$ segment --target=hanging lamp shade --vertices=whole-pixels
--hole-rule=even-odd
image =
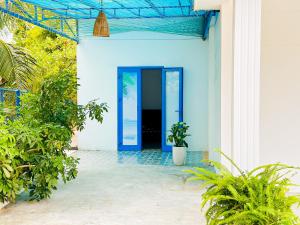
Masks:
[[[106,16],[104,12],[100,11],[97,17],[94,25],[93,36],[102,37],[109,37],[110,35],[108,22]]]

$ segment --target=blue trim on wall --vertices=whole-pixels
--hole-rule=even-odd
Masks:
[[[66,33],[56,29],[56,28],[48,26],[48,25],[40,23],[42,22],[30,17],[26,17],[18,13],[10,11],[9,9],[6,9],[0,6],[0,11],[16,18],[30,23],[40,27],[49,31],[60,35],[64,37],[74,41],[78,43],[79,41],[78,35],[73,37]],[[57,17],[57,20],[62,20],[62,18],[61,17]]]

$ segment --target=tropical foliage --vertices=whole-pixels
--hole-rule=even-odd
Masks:
[[[24,22],[19,22],[16,27],[14,34],[14,40],[16,45],[22,48],[27,49],[38,62],[38,67],[36,68],[35,75],[34,79],[32,83],[33,89],[35,91],[43,80],[44,78],[58,74],[63,72],[67,72],[72,75],[75,80],[76,78],[76,44],[75,42],[62,37],[48,31]]]
[[[179,122],[174,124],[173,124],[170,131],[171,133],[168,137],[168,139],[170,142],[175,144],[175,147],[188,147],[188,143],[186,141],[186,137],[190,136],[187,132],[189,128],[185,122]]]
[[[218,170],[218,174],[203,168],[198,168],[186,171],[194,176],[190,180],[199,180],[204,182],[203,187],[207,188],[202,197],[202,206],[206,211],[207,224],[210,225],[265,225],[293,225],[300,224],[300,220],[294,213],[292,208],[295,204],[299,205],[300,201],[300,196],[288,195],[289,188],[292,184],[290,179],[294,172],[299,169],[283,164],[272,164],[259,167],[249,172],[243,171],[230,159],[222,153],[230,162],[237,171],[239,175],[235,176],[224,166],[218,162],[208,161]]]
[[[43,121],[43,123],[54,123],[64,127],[70,131],[68,132],[73,132],[75,129],[82,130],[86,121],[87,117],[94,119],[102,123],[103,119],[103,113],[108,111],[108,107],[105,103],[97,104],[95,100],[90,102],[84,106],[79,106],[73,99],[76,94],[78,86],[77,82],[73,79],[73,75],[67,72],[63,72],[45,79],[42,84],[37,93],[29,93],[22,98],[22,105],[20,113],[22,116],[27,118],[29,123],[32,120],[36,120]]]
[[[7,43],[0,39],[0,76],[1,80],[0,85],[4,86],[3,85],[11,87],[16,87],[22,89],[29,89],[33,79],[36,66],[36,61],[28,52],[28,51],[21,47],[11,44]],[[0,31],[7,27],[11,28],[13,23],[11,18],[4,14],[0,12]]]
[[[67,39],[23,21],[17,20],[3,13],[0,13],[0,31],[7,27],[13,34],[13,44],[4,42],[4,40],[0,40],[0,76],[1,80],[0,85],[8,87],[15,87],[20,89],[37,90],[44,78],[54,75],[63,71],[68,71],[69,74],[72,74],[74,79],[76,79],[76,43]]]
[[[42,82],[40,88],[34,93],[27,94],[22,97],[22,105],[20,109],[20,115],[16,120],[9,119],[4,116],[0,116],[0,201],[14,201],[17,195],[23,190],[29,193],[32,199],[41,199],[50,197],[52,191],[56,189],[60,176],[64,182],[72,180],[77,176],[77,171],[78,159],[72,156],[68,156],[65,150],[70,149],[71,137],[75,129],[83,130],[85,121],[88,117],[102,123],[103,119],[103,114],[108,111],[106,104],[97,105],[96,101],[92,101],[85,106],[78,106],[72,98],[77,89],[77,85],[72,76],[68,73],[64,73],[49,77]]]

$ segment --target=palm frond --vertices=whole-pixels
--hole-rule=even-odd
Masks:
[[[11,44],[6,43],[0,39],[0,77],[7,81],[8,85],[14,86],[21,89],[30,89],[30,82],[33,78],[36,65],[36,60],[28,53],[24,49],[15,46]]]
[[[1,12],[0,13],[0,30],[4,29],[5,27],[9,29],[10,30],[14,28],[14,26],[16,19],[9,15],[5,13]]]

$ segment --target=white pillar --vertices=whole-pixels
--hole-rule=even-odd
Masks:
[[[230,157],[233,157],[233,149],[232,145],[233,135],[233,75],[233,29],[234,7],[234,0],[225,0],[222,2],[220,15],[221,23],[221,149],[224,153]],[[232,169],[231,165],[225,157],[221,157],[221,161],[227,168]]]
[[[234,50],[233,81],[233,128],[232,157],[242,169],[249,170],[258,165],[259,161],[259,136],[260,90],[260,51],[261,29],[261,0],[235,0],[234,11],[234,42],[233,46]]]

